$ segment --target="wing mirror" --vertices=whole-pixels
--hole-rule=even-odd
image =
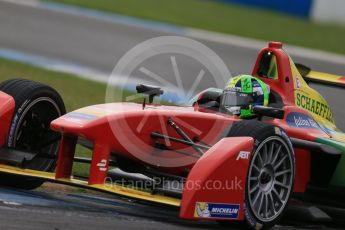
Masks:
[[[256,106],[253,108],[253,112],[261,117],[264,116],[280,119],[283,119],[284,117],[284,110],[282,109],[270,107],[260,106]]]
[[[143,84],[138,84],[136,87],[137,93],[140,93],[149,95],[149,101],[150,105],[152,103],[155,96],[159,96],[163,94],[164,92],[160,87],[156,86],[149,85]]]

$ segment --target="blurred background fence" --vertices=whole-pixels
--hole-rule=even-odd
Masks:
[[[345,7],[345,0],[219,0],[224,2],[235,3],[248,6],[272,10],[292,15],[311,19],[311,20],[319,22],[333,22],[338,23],[345,24],[345,15],[344,11]]]

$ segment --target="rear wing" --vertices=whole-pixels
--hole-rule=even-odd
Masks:
[[[296,63],[295,65],[305,81],[308,82],[312,82],[319,83],[327,85],[335,86],[343,88],[345,88],[345,76],[342,76],[325,73],[312,70],[308,67],[302,64],[298,64]]]

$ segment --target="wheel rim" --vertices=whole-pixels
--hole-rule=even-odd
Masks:
[[[55,101],[47,97],[40,97],[28,103],[24,110],[23,110],[15,130],[12,146],[16,148],[33,152],[39,152],[39,154],[31,161],[27,163],[26,168],[45,171],[49,171],[54,163],[55,161],[54,157],[57,153],[58,149],[58,144],[59,134],[50,130],[50,122],[63,114]],[[50,156],[53,159],[49,159]]]
[[[249,203],[252,211],[256,218],[263,222],[267,222],[272,220],[279,216],[284,209],[288,201],[293,184],[294,170],[292,155],[288,146],[283,139],[277,136],[272,136],[263,141],[258,147],[251,162],[248,177],[247,193],[249,197]]]

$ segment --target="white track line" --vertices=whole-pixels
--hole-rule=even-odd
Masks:
[[[235,46],[241,47],[249,49],[253,49],[257,50],[261,48],[266,47],[268,42],[266,41],[255,39],[226,34],[208,31],[198,29],[190,28],[186,28],[186,36],[198,39],[204,40]],[[291,45],[285,45],[284,43],[284,48],[290,55],[308,59],[310,59],[338,64],[345,65],[345,56],[343,55],[333,53],[325,51],[307,48]]]
[[[267,46],[267,41],[220,33],[198,29],[179,26],[174,26],[170,24],[158,23],[157,21],[157,26],[152,20],[152,30],[168,32],[170,27],[172,32],[176,32],[176,28],[181,28],[180,35],[188,36],[192,38],[204,40],[222,44],[229,45],[258,50],[259,49]],[[64,9],[66,9],[65,13],[81,16],[81,12],[83,12],[82,16],[87,17],[96,18],[99,20],[109,21],[111,17],[111,21],[123,24],[135,24],[135,26],[140,26],[140,23],[144,29],[150,27],[150,21],[132,18],[135,22],[131,21],[131,17],[123,16],[115,14],[105,13],[99,11],[86,9],[78,7],[55,3],[50,5],[48,1],[43,3],[37,0],[0,0],[4,2],[9,2],[15,4],[24,5],[39,8],[45,10],[50,10],[60,12]],[[313,49],[290,45],[284,45],[284,47],[290,55],[309,59],[338,64],[345,65],[345,57],[344,55]],[[166,29],[162,29],[162,25],[166,25]],[[131,22],[125,23],[126,18]]]

